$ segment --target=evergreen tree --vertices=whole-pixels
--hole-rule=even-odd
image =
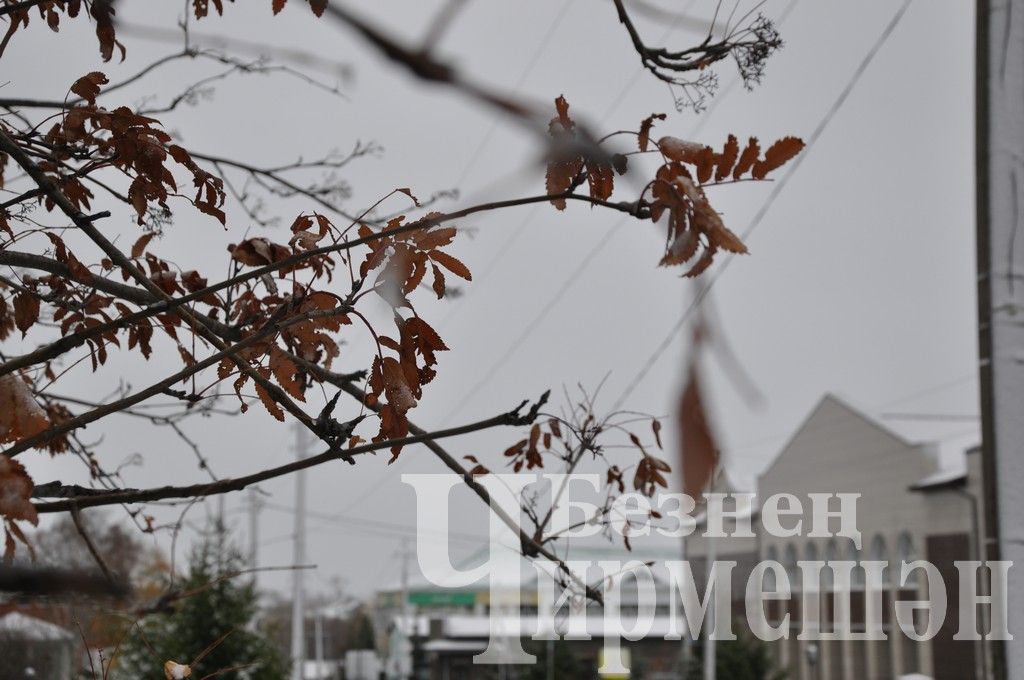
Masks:
[[[376,646],[375,635],[372,622],[365,609],[359,608],[352,618],[348,644],[348,648],[354,650],[360,650],[375,649]]]
[[[192,594],[180,600],[171,614],[152,616],[143,621],[127,640],[118,660],[116,677],[122,680],[164,677],[164,664],[168,661],[190,665],[198,658],[192,669],[192,677],[202,677],[221,670],[217,677],[224,680],[282,680],[288,676],[288,663],[284,656],[262,636],[251,630],[251,622],[257,612],[257,595],[250,581],[243,577],[231,577],[244,567],[240,553],[226,541],[224,526],[219,525],[191,551],[187,576],[178,585],[182,592]]]
[[[524,677],[528,680],[548,680],[548,653],[553,649],[553,657],[554,677],[567,680],[577,678],[586,677],[583,672],[583,666],[570,648],[571,643],[560,639],[550,646],[547,642],[530,644],[528,651],[536,656],[537,662],[531,666],[526,667]]]
[[[767,646],[752,636],[738,633],[737,640],[721,640],[716,642],[716,679],[721,680],[785,680],[789,675],[777,667]],[[703,676],[703,643],[699,640],[694,647],[694,655],[688,669],[687,680],[700,680]]]

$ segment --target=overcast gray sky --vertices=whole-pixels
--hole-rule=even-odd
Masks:
[[[765,399],[757,406],[746,402],[712,356],[704,366],[729,472],[748,486],[824,392],[837,392],[875,411],[976,414],[973,180],[973,4],[917,0],[748,242],[751,254],[731,263],[710,294],[721,332]],[[451,346],[413,419],[427,428],[488,417],[548,388],[605,383],[598,403],[609,408],[675,325],[694,291],[675,271],[655,268],[663,242],[658,228],[576,205],[562,214],[544,205],[481,215],[460,223],[474,229],[453,250],[476,274],[460,299],[418,305]],[[373,139],[386,149],[379,158],[358,161],[346,172],[356,194],[347,204],[354,211],[397,186],[408,186],[421,196],[460,185],[462,197],[446,206],[541,192],[544,184],[536,139],[456,94],[415,81],[386,63],[348,30],[312,17],[304,3],[293,0],[281,15],[272,18],[268,2],[244,2],[194,27],[199,45],[210,35],[229,35],[274,48],[299,47],[352,67],[341,99],[284,75],[233,77],[217,84],[213,98],[163,118],[189,148],[264,164],[278,164]],[[546,103],[564,93],[576,115],[603,131],[634,128],[651,112],[669,113],[656,133],[680,136],[719,146],[729,133],[769,140],[786,135],[809,136],[901,3],[797,0],[781,29],[786,45],[769,63],[764,84],[751,93],[731,84],[736,75],[729,63],[718,68],[724,93],[705,120],[690,111],[676,112],[667,88],[643,71],[607,0],[528,0],[512,3],[471,1],[441,45],[442,52],[475,77]],[[386,455],[318,468],[309,478],[309,507],[317,513],[346,513],[346,522],[311,520],[310,557],[319,567],[313,589],[339,575],[350,591],[363,595],[396,578],[399,530],[358,524],[358,517],[412,527],[413,492],[398,479],[401,472],[443,470],[427,450],[411,446],[391,469]],[[38,22],[5,55],[5,90],[12,96],[59,97],[76,77],[96,68],[116,81],[176,47],[122,32],[129,58],[124,65],[103,64],[84,22],[67,22],[57,37]],[[288,461],[293,435],[256,407],[245,416],[186,424],[221,476]],[[90,429],[91,437],[103,433],[102,461],[111,467],[138,451],[146,464],[124,472],[132,485],[193,482],[202,478],[181,441],[120,417]],[[217,279],[224,272],[227,244],[238,241],[248,225],[240,210],[231,214],[227,233],[211,220],[179,209],[180,219],[154,247],[158,253]],[[678,336],[624,405],[651,414],[669,413],[681,387],[687,332]],[[416,38],[440,2],[404,1],[362,3],[361,12],[400,34]],[[715,189],[712,200],[732,230],[743,232],[773,186],[746,184]],[[217,72],[210,64],[171,65],[122,95],[129,104],[154,93],[161,102],[198,76]],[[261,516],[262,564],[289,564],[292,516],[269,508]],[[173,26],[183,3],[124,2],[118,15],[132,25]],[[496,429],[449,442],[452,451],[496,460],[519,433]],[[95,379],[85,363],[70,373],[65,390],[100,398],[117,384],[110,371]],[[85,477],[77,461],[24,457],[36,480]],[[475,499],[463,498],[457,531],[483,532],[483,513]],[[973,443],[962,421],[923,431],[956,447]],[[342,349],[341,368],[361,369],[370,349],[358,337]],[[293,505],[293,479],[262,485],[274,504]],[[156,370],[132,359],[124,376],[135,385],[148,384]],[[708,17],[715,3],[660,1],[658,5]],[[226,501],[246,542],[243,494]],[[272,207],[287,221],[310,205],[290,200]],[[678,25],[667,44],[684,47],[700,36]],[[655,43],[667,26],[639,17],[639,27]],[[108,227],[134,239],[134,223],[118,215]],[[790,2],[767,0],[761,11],[776,18]],[[284,588],[288,576],[267,575],[264,584]],[[488,375],[464,407],[453,408]],[[332,80],[323,70],[307,69],[312,76]]]

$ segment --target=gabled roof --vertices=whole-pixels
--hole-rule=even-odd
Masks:
[[[914,445],[898,432],[875,416],[869,415],[868,411],[853,405],[850,401],[829,391],[822,396],[780,448],[770,463],[761,472],[758,476],[759,479],[769,473],[779,460],[781,456],[808,427],[817,415],[828,405],[834,405],[850,413],[854,417],[904,445],[909,446]]]
[[[911,490],[924,490],[960,484],[966,477],[965,447],[954,440],[977,436],[970,432],[962,433],[951,439],[948,435],[942,436],[938,432],[918,431],[906,428],[897,428],[847,397],[830,392],[823,395],[779,450],[772,462],[760,473],[759,478],[769,473],[781,456],[806,429],[820,411],[829,404],[842,408],[854,417],[903,445],[922,449],[933,458],[938,470],[914,484]]]

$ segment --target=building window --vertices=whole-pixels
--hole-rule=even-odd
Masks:
[[[778,587],[776,576],[776,572],[772,569],[766,569],[764,576],[764,587],[765,591],[775,591]],[[766,555],[766,560],[774,562],[779,562],[779,557],[777,548],[774,546],[769,546]]]
[[[783,564],[787,574],[790,584],[791,590],[796,591],[800,589],[801,585],[798,570],[797,561],[798,563],[797,551],[794,545],[788,544],[785,549]]]

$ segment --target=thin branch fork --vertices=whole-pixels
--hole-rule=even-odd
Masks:
[[[6,16],[38,5],[49,0],[21,0],[21,1],[5,5],[0,8],[0,16]],[[63,2],[66,0],[54,0],[57,2]]]
[[[247,270],[233,277],[182,296],[162,299],[147,290],[131,286],[95,275],[89,285],[115,296],[148,307],[123,318],[113,320],[62,338],[25,355],[12,358],[0,366],[0,376],[51,359],[72,348],[116,328],[128,326],[149,317],[164,313],[236,285],[253,280],[322,255],[347,251],[379,239],[434,226],[477,213],[559,199],[576,200],[642,217],[648,209],[646,201],[641,200],[635,203],[613,203],[570,192],[559,194],[534,196],[480,204],[426,219],[412,222],[386,232],[377,232],[366,237],[297,253],[271,264]],[[0,251],[0,263],[45,271],[70,278],[70,271],[65,265],[46,257],[13,251]],[[195,312],[202,324],[224,338],[234,340],[239,338],[237,330],[205,315]]]
[[[36,511],[40,513],[67,512],[76,507],[81,508],[172,499],[207,497],[244,489],[248,486],[347,457],[359,455],[397,446],[405,446],[469,433],[501,426],[520,426],[536,415],[536,409],[532,408],[525,413],[521,413],[526,401],[515,409],[477,422],[427,433],[363,444],[344,450],[332,448],[313,456],[237,478],[227,478],[214,482],[181,486],[167,486],[148,489],[129,489],[110,492],[101,492],[49,502],[36,503]],[[51,493],[59,492],[60,488],[48,484],[44,489]]]
[[[524,553],[539,555],[559,565],[560,569],[579,587],[584,590],[588,598],[600,603],[604,600],[600,592],[591,586],[571,570],[568,565],[542,542],[528,533],[500,507],[491,504],[490,494],[460,462],[434,439],[428,439],[421,442],[454,473],[458,475],[477,496],[491,508],[498,518],[518,536]],[[290,353],[290,358],[324,381],[334,385],[362,403],[363,399],[363,391],[347,376],[335,373]],[[545,393],[539,401],[535,403],[526,417],[531,422],[539,415],[539,411],[547,399],[549,393]],[[409,431],[416,435],[425,435],[426,431],[409,421]],[[370,406],[372,410],[379,411],[380,406]]]
[[[270,338],[288,326],[311,319],[348,313],[351,308],[344,307],[331,310],[302,313],[289,318],[269,323],[263,328],[236,344],[228,346],[204,359],[173,374],[133,394],[101,406],[58,424],[34,436],[23,439],[0,453],[2,455],[13,457],[29,449],[44,443],[60,435],[91,423],[162,393],[176,383],[218,363],[226,358],[235,356],[241,350]],[[314,429],[319,438],[320,433]]]
[[[8,153],[32,178],[75,224],[85,234],[117,265],[145,288],[161,299],[171,301],[171,297],[139,270],[131,260],[108,240],[67,198],[64,194],[4,131],[0,128],[0,149]],[[202,323],[202,319],[186,308],[176,307],[174,313],[193,327],[195,331],[228,357],[235,365],[265,391],[273,399],[316,436],[322,439],[322,433],[315,422],[278,386],[263,376],[246,360],[231,352],[228,345]]]

